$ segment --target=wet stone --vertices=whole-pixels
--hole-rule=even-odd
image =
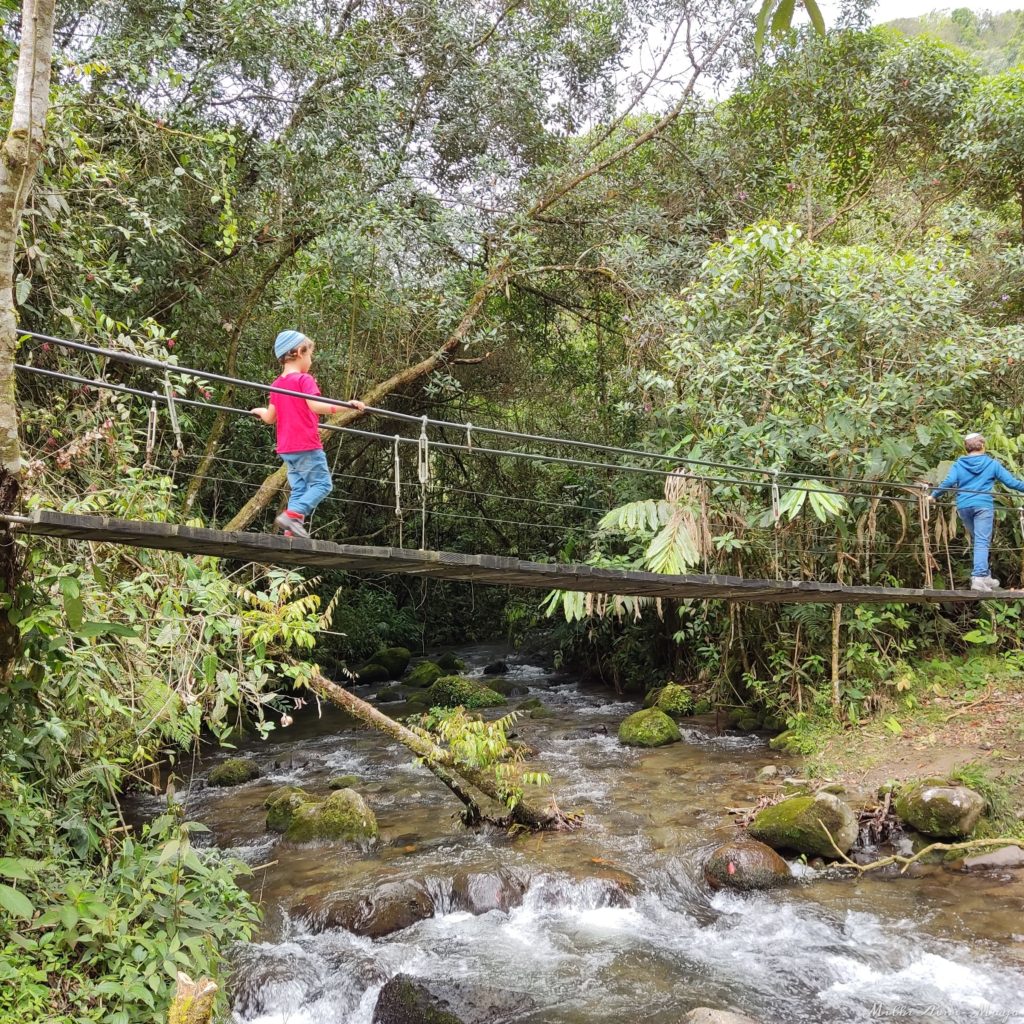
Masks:
[[[527,887],[527,882],[511,872],[500,871],[496,872],[459,872],[452,880],[452,908],[478,915],[495,910],[506,912],[521,904]]]
[[[759,770],[755,776],[756,781],[763,782],[769,781],[775,779],[780,774],[776,765],[766,765]]]
[[[318,931],[341,928],[360,936],[379,938],[401,930],[432,916],[434,912],[433,901],[421,882],[410,880],[382,882],[367,894],[336,894],[322,901],[311,896],[292,907],[289,915],[303,921],[311,930]]]
[[[1009,845],[987,852],[964,858],[960,865],[961,869],[965,871],[977,871],[1024,868],[1024,851],[1021,847]]]
[[[690,1011],[682,1020],[682,1024],[759,1024],[754,1019],[747,1016],[729,1011],[700,1007]]]
[[[503,675],[507,674],[509,667],[505,661],[498,661],[486,665],[483,670],[483,674],[488,676],[497,675]]]
[[[526,994],[458,981],[413,978],[409,975],[399,974],[387,982],[381,990],[372,1018],[372,1024],[512,1024],[537,1008],[535,1001]]]
[[[712,852],[704,866],[704,877],[713,889],[728,888],[744,891],[773,888],[790,883],[791,874],[788,864],[772,849],[763,843],[750,840],[734,840],[717,848]]]
[[[618,736],[621,743],[629,746],[652,747],[660,746],[680,741],[681,735],[677,726],[670,716],[655,707],[630,714],[620,725]]]
[[[210,786],[223,787],[236,786],[260,777],[260,770],[256,762],[249,758],[230,758],[214,767],[210,772],[208,782]]]

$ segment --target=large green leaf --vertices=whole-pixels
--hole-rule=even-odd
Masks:
[[[22,893],[10,886],[0,883],[0,907],[7,911],[13,917],[25,919],[31,919],[34,913],[34,907],[27,897]]]

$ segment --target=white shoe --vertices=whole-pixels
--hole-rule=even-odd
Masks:
[[[1000,589],[1000,581],[993,577],[989,576],[985,578],[985,579],[989,589],[993,591]]]
[[[977,592],[989,592],[993,589],[990,585],[990,577],[971,577],[970,590]]]

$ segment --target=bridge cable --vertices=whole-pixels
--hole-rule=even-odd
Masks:
[[[105,348],[30,331],[21,331],[20,335],[63,347],[164,372],[168,370],[184,375],[239,387],[246,387],[264,392],[302,398],[308,396],[304,393],[158,360],[118,350]],[[493,427],[472,426],[473,430],[491,435],[526,441],[585,448],[591,450],[749,474],[765,473],[762,468],[621,447],[574,439],[530,434]],[[909,485],[899,482],[814,473],[814,479],[838,483],[851,483],[859,486],[874,485],[902,490]],[[366,405],[367,413],[410,423],[422,422],[424,417]],[[468,425],[451,421],[428,419],[429,426],[462,430]],[[351,402],[322,396],[318,400],[339,408],[353,408]],[[781,477],[800,480],[808,474],[779,470]],[[209,408],[225,408],[210,402]],[[750,485],[752,481],[733,481]],[[851,492],[834,491],[837,495]]]

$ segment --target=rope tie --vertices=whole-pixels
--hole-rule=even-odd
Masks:
[[[426,545],[427,492],[430,481],[430,460],[429,439],[427,433],[428,417],[424,415],[421,422],[421,431],[418,439],[417,454],[417,471],[421,494],[421,550],[426,550]]]
[[[145,462],[147,466],[152,465],[156,442],[157,428],[157,397],[154,395],[149,408],[146,436],[146,457]]]
[[[401,504],[401,479],[400,456],[400,436],[396,434],[394,438],[394,457],[393,461],[394,467],[394,480],[395,514],[398,526],[399,547],[403,547],[403,510]]]
[[[466,446],[467,450],[472,451],[473,447],[472,426],[471,422],[467,421],[466,426]]]
[[[183,452],[183,445],[180,427],[178,419],[174,393],[169,377],[165,376],[164,381],[164,389],[170,417],[172,430],[175,436],[175,442],[177,453]]]
[[[778,479],[780,471],[776,468],[771,471],[771,505],[773,522],[777,525],[781,517],[781,500]]]
[[[928,536],[928,527],[930,516],[930,510],[928,496],[924,489],[918,489],[918,506],[924,564],[926,589],[933,589],[932,565],[933,561]]]

